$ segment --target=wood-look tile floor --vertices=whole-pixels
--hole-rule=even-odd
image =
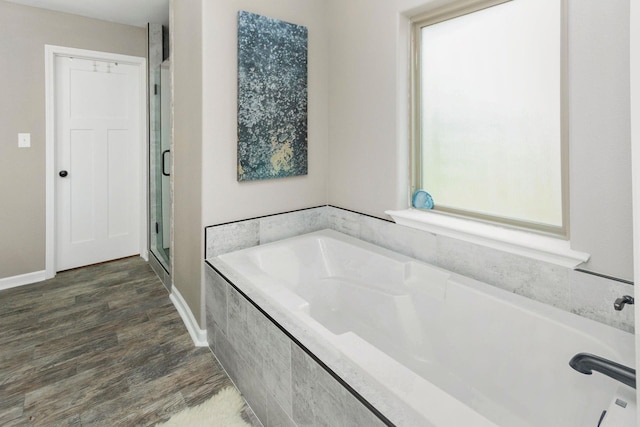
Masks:
[[[61,425],[148,426],[166,420],[173,414],[204,401],[232,383],[208,349],[195,347],[179,315],[170,301],[166,290],[147,264],[139,256],[60,273],[54,279],[0,292],[0,426],[54,426]]]

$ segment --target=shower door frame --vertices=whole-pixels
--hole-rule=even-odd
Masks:
[[[630,2],[630,103],[632,172],[633,221],[634,283],[640,282],[640,73],[640,6],[635,2]],[[639,303],[632,306],[634,308],[635,328],[636,360],[636,370],[640,365],[640,300]],[[640,393],[636,393],[636,407],[640,409]],[[640,426],[640,418],[637,413],[636,425]],[[634,292],[636,299],[640,296]]]
[[[150,88],[157,84],[157,89],[150,90],[149,97],[149,145],[148,149],[149,179],[148,183],[149,203],[148,227],[149,253],[170,277],[172,270],[172,257],[170,253],[164,252],[165,257],[155,250],[163,251],[166,249],[163,242],[168,240],[170,249],[173,243],[172,228],[173,206],[172,198],[173,178],[173,162],[172,158],[173,148],[173,111],[171,103],[172,93],[172,75],[170,58],[167,58],[149,70],[149,80]],[[162,70],[166,70],[168,85],[162,84]],[[168,137],[169,146],[162,146],[163,137]],[[158,236],[162,236],[162,247],[158,249]],[[168,108],[166,117],[162,114],[165,108]],[[169,166],[169,174],[165,173],[165,166]],[[161,206],[159,219],[158,215],[157,206]],[[165,99],[169,99],[168,104],[162,104]],[[168,165],[164,163],[167,158],[169,159]],[[156,74],[157,79],[151,75]],[[170,221],[165,224],[165,219]],[[158,154],[158,158],[152,159]],[[151,98],[158,95],[158,98]],[[151,119],[155,115],[155,120]],[[163,132],[168,129],[168,133]],[[168,218],[164,218],[167,213]],[[163,129],[166,124],[167,128]]]

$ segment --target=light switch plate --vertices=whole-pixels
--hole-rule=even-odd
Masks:
[[[28,148],[31,146],[30,141],[30,134],[28,133],[19,133],[18,136],[18,147],[23,148]]]

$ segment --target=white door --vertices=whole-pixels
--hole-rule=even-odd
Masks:
[[[137,254],[140,250],[140,142],[140,134],[139,66],[102,61],[56,56],[54,76],[56,194],[55,198],[56,238],[56,271],[78,267]]]

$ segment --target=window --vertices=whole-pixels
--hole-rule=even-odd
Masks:
[[[424,189],[433,196],[437,210],[566,237],[568,210],[566,137],[564,118],[564,32],[562,0],[475,1],[471,10],[467,1],[464,7],[440,9],[413,20],[414,62],[412,68],[412,121],[413,167],[412,190]]]

